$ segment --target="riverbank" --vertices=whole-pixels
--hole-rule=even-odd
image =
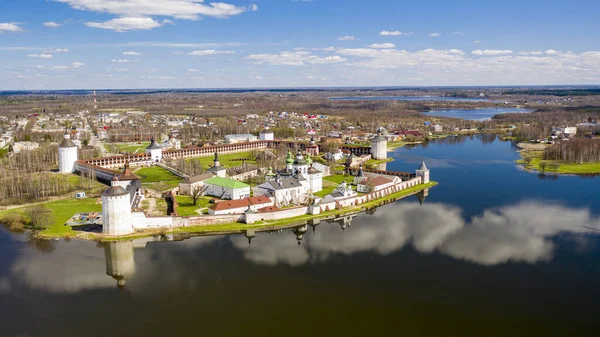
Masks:
[[[117,237],[106,237],[100,234],[96,234],[92,237],[88,237],[85,239],[107,242],[128,240],[161,235],[178,234],[189,234],[201,236],[202,235],[239,234],[244,233],[250,229],[256,232],[272,231],[282,229],[294,227],[305,224],[309,221],[323,221],[345,216],[358,214],[370,209],[384,205],[416,194],[426,189],[436,186],[438,182],[430,182],[426,184],[422,184],[396,192],[384,197],[364,203],[359,206],[350,207],[325,211],[315,215],[307,214],[295,217],[271,221],[258,222],[253,224],[235,223],[186,227],[181,227],[170,229],[158,229],[139,231],[129,235]]]
[[[542,173],[564,174],[581,175],[593,175],[600,174],[600,163],[587,163],[579,164],[567,163],[555,160],[543,160],[543,150],[538,150],[540,147],[529,147],[529,149],[524,149],[520,151],[521,159],[516,160],[515,163],[522,166],[526,171],[534,171]],[[533,145],[541,145],[539,144],[530,144]]]
[[[258,222],[253,224],[233,223],[172,228],[173,229],[162,228],[138,231],[129,235],[117,237],[106,237],[100,233],[74,230],[71,226],[64,224],[72,217],[74,208],[82,212],[97,212],[101,210],[101,205],[96,203],[95,199],[79,200],[77,204],[73,205],[76,200],[67,203],[63,200],[58,203],[47,203],[44,207],[52,211],[52,223],[44,230],[33,232],[37,238],[46,239],[77,239],[101,241],[119,241],[147,237],[158,236],[176,233],[188,233],[197,235],[242,233],[249,229],[256,231],[271,231],[296,226],[315,219],[325,220],[335,217],[363,212],[368,209],[386,204],[390,202],[411,196],[429,188],[436,186],[438,182],[431,182],[426,184],[422,184],[393,193],[387,196],[370,201],[357,206],[327,211],[315,215],[307,214],[295,217],[271,221]],[[25,216],[25,209],[20,209],[19,213]],[[4,212],[0,212],[0,217],[4,215]]]

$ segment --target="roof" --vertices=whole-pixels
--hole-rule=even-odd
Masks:
[[[63,138],[62,142],[60,143],[59,147],[76,147],[76,145],[72,142],[70,138]]]
[[[153,137],[151,140],[151,141],[150,145],[147,147],[145,148],[149,150],[158,149],[162,149],[155,141]]]
[[[264,196],[252,196],[254,197],[250,197],[246,198],[252,206],[253,205],[257,205],[267,203],[271,203],[272,201],[268,197]]]
[[[280,208],[273,206],[269,206],[265,207],[257,209],[257,211],[261,213],[268,212],[275,212],[280,210]]]
[[[214,177],[214,174],[210,172],[206,173],[204,173],[194,176],[186,178],[183,182],[186,183],[194,183],[202,181],[204,181],[213,177]]]
[[[259,132],[262,134],[273,133],[273,131],[269,129],[264,129]]]
[[[118,177],[119,180],[121,181],[140,180],[140,178],[132,172],[131,171],[129,168],[129,164],[127,163],[123,171]]]
[[[244,183],[239,182],[232,179],[218,177],[214,177],[205,181],[205,184],[209,184],[228,188],[233,188],[233,189],[250,187],[250,186]]]
[[[310,167],[309,168],[307,172],[310,174],[313,174],[320,173],[322,172],[318,170],[312,166]]]
[[[257,205],[271,203],[271,199],[265,196],[259,196],[255,197],[250,197],[237,200],[232,200],[222,201],[208,207],[213,210],[218,211],[232,209],[247,207],[251,205]]]
[[[103,194],[103,196],[120,196],[130,194],[129,192],[125,190],[122,186],[116,185],[108,188]]]
[[[275,190],[280,190],[284,189],[295,188],[303,186],[299,181],[298,179],[292,178],[288,178],[286,179],[281,179],[279,182],[275,181],[269,181],[265,183],[260,185],[260,187],[267,188]]]
[[[378,186],[387,184],[392,183],[392,180],[390,180],[386,178],[380,176],[376,176],[367,180],[364,184],[372,186]]]
[[[226,170],[226,168],[222,166],[213,166],[211,167],[206,171],[211,172],[216,172],[224,170]]]
[[[422,161],[420,166],[419,169],[420,170],[426,170],[428,169],[427,166],[426,166],[424,161]]]
[[[232,209],[239,208],[248,207],[249,205],[247,198],[243,198],[245,199],[222,201],[208,207],[211,209],[216,211]]]

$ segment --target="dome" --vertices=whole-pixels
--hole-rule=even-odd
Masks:
[[[129,194],[129,192],[125,190],[122,186],[116,185],[114,185],[110,187],[103,193],[103,196],[121,196]]]
[[[285,162],[286,160],[286,164],[293,164],[294,162],[294,158],[293,160],[292,154],[290,150],[288,150],[288,152]]]
[[[161,147],[157,144],[156,143],[153,137],[151,140],[151,141],[150,145],[147,147],[145,148],[148,150],[161,149]]]

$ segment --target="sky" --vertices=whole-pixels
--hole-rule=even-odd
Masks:
[[[224,0],[217,2],[198,0],[1,0],[0,5],[0,90],[191,88],[410,86],[464,86],[600,84],[600,1],[588,0],[502,0],[421,0],[417,1],[397,0]]]

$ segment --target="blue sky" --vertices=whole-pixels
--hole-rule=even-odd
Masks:
[[[0,5],[0,90],[36,89],[295,87],[354,86],[509,85],[600,84],[600,19],[600,3],[596,1],[481,0],[477,1],[432,0],[410,1],[375,0],[365,1],[333,0],[296,1],[288,0],[224,0],[212,3],[195,0],[4,0]]]

